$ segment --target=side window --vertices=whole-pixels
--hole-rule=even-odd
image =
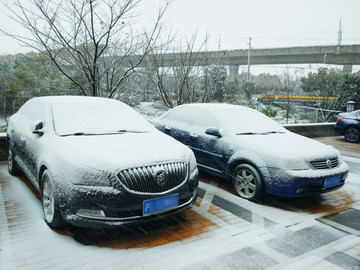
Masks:
[[[189,124],[191,125],[194,112],[191,108],[188,108],[184,107],[186,108],[176,109],[174,110],[168,114],[166,118],[172,121],[175,121],[180,123]]]
[[[219,125],[218,121],[210,114],[207,111],[200,108],[191,108],[185,107],[180,109],[178,109],[171,112],[167,117],[169,119],[176,122],[193,126],[206,129],[206,128],[211,127],[218,127]]]
[[[45,115],[45,111],[43,107],[42,103],[36,100],[31,100],[27,102],[21,107],[21,108],[19,112],[31,122],[35,120],[46,120],[44,119]]]
[[[193,116],[193,125],[204,128],[205,129],[211,127],[219,127],[219,124],[217,120],[208,112],[204,110],[201,109],[196,111]]]

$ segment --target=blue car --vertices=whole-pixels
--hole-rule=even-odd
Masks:
[[[359,142],[360,138],[360,110],[355,111],[346,113],[340,113],[337,118],[337,122],[335,126],[335,132],[340,135],[343,135],[345,138],[345,140],[352,143]]]
[[[240,197],[251,200],[257,199],[264,193],[288,197],[300,197],[332,191],[343,186],[348,174],[348,167],[337,150],[332,147],[299,135],[292,133],[265,115],[255,110],[240,106],[225,104],[189,104],[176,107],[153,120],[153,124],[160,130],[188,146],[192,149],[196,157],[199,169],[203,170],[230,180],[236,192]]]

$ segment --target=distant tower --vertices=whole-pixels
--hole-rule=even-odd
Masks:
[[[342,30],[341,17],[340,20],[339,24],[338,37],[338,44],[336,45],[340,46],[342,41]]]

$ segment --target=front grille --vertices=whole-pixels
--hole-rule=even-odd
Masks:
[[[339,164],[338,158],[335,158],[331,159],[323,160],[311,161],[310,163],[313,168],[317,170],[321,170],[328,169],[336,168],[340,165]]]
[[[146,166],[133,168],[124,170],[118,173],[118,178],[123,186],[125,186],[128,190],[140,193],[161,193],[172,189],[182,184],[187,179],[188,169],[186,162],[172,162],[174,163],[169,163],[153,165]],[[161,177],[162,183],[158,183],[156,177]]]

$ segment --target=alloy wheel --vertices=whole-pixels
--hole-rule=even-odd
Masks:
[[[13,171],[13,164],[14,166],[13,159],[13,154],[11,149],[9,149],[8,154],[8,167],[10,172]]]
[[[236,176],[235,181],[235,187],[240,196],[244,198],[251,198],[255,195],[256,191],[256,179],[253,173],[249,170],[245,168],[240,170]]]
[[[352,127],[348,129],[347,128],[345,135],[345,139],[349,142],[357,142],[359,140],[360,134],[359,130],[355,129],[357,128]]]
[[[43,184],[42,203],[45,220],[49,223],[51,223],[54,217],[54,205],[55,205],[53,193],[51,183],[48,177],[45,177]]]

